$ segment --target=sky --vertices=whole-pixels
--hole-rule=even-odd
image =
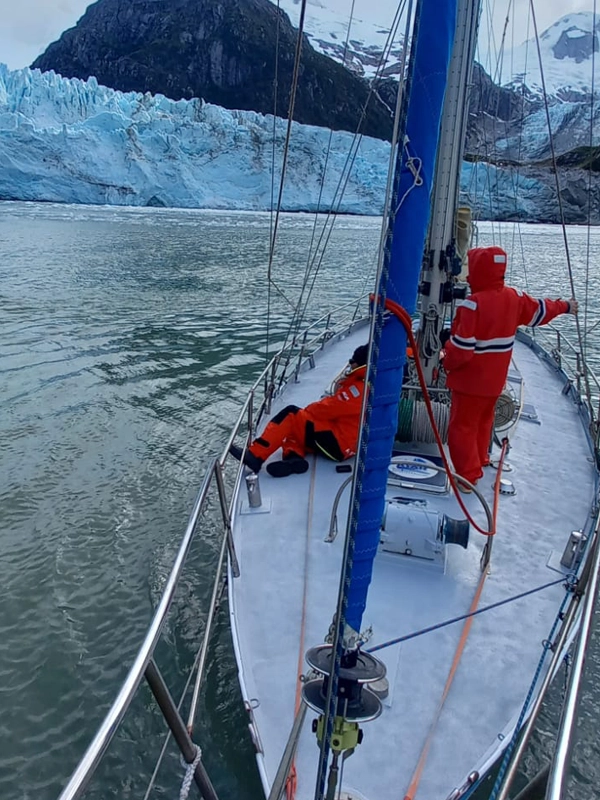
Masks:
[[[0,0],[0,62],[6,63],[12,70],[27,66],[68,28],[74,26],[89,4],[91,0]],[[536,17],[540,33],[564,14],[575,11],[592,11],[594,0],[535,0]],[[529,0],[513,0],[516,37],[515,44],[520,44],[525,37],[527,14]],[[484,5],[493,9],[494,28],[501,33],[509,0],[484,0]],[[376,8],[379,0],[356,0],[357,7],[362,4],[367,8]],[[523,37],[518,37],[518,31],[523,31]]]

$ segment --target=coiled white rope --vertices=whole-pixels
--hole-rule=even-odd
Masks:
[[[201,760],[202,752],[200,746],[194,745],[196,749],[196,754],[193,762],[186,764],[186,773],[183,780],[179,795],[179,800],[187,800],[196,769]]]

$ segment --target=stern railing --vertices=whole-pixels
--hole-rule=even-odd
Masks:
[[[564,332],[552,325],[548,325],[540,331],[518,331],[517,337],[533,349],[535,353],[560,373],[564,381],[563,394],[570,394],[579,407],[595,462],[597,475],[587,551],[581,564],[581,572],[569,607],[564,616],[561,628],[552,647],[554,658],[534,703],[527,721],[520,732],[520,740],[513,754],[497,799],[507,798],[539,713],[548,687],[562,661],[569,639],[574,638],[574,658],[564,699],[555,748],[549,767],[544,770],[527,786],[537,793],[541,785],[546,783],[545,800],[565,800],[573,742],[576,731],[577,713],[585,656],[590,639],[593,617],[600,586],[600,499],[598,483],[598,470],[600,466],[600,381],[579,349]]]
[[[585,410],[587,416],[586,423],[597,465],[600,466],[600,381],[586,356],[566,333],[551,323],[538,329],[527,329],[527,334],[519,329],[517,337],[525,340],[539,356],[561,373],[565,382],[565,393],[571,392],[573,396]]]

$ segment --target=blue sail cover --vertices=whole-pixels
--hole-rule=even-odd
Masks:
[[[400,304],[412,315],[415,310],[424,246],[428,227],[431,194],[445,90],[455,30],[458,0],[422,0],[419,18],[415,24],[416,46],[406,121],[407,146],[400,152],[389,223],[388,242],[378,294]],[[357,493],[354,503],[351,526],[355,526],[354,551],[345,614],[346,625],[359,632],[380,536],[389,464],[398,421],[398,413],[406,348],[406,333],[401,323],[393,316],[379,327],[373,339],[370,378],[373,382],[363,432],[357,472]],[[407,165],[407,158],[413,158],[422,184],[415,187],[415,175]]]

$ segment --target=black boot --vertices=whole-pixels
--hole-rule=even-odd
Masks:
[[[268,473],[275,478],[286,477],[292,474],[301,474],[306,472],[309,467],[308,461],[296,454],[291,453],[285,456],[283,460],[269,463],[266,468]]]
[[[229,451],[234,458],[239,461],[243,461],[244,465],[248,467],[252,471],[256,473],[260,471],[264,461],[247,450],[244,453],[243,449],[235,445],[231,445]],[[243,453],[243,459],[241,458]]]

